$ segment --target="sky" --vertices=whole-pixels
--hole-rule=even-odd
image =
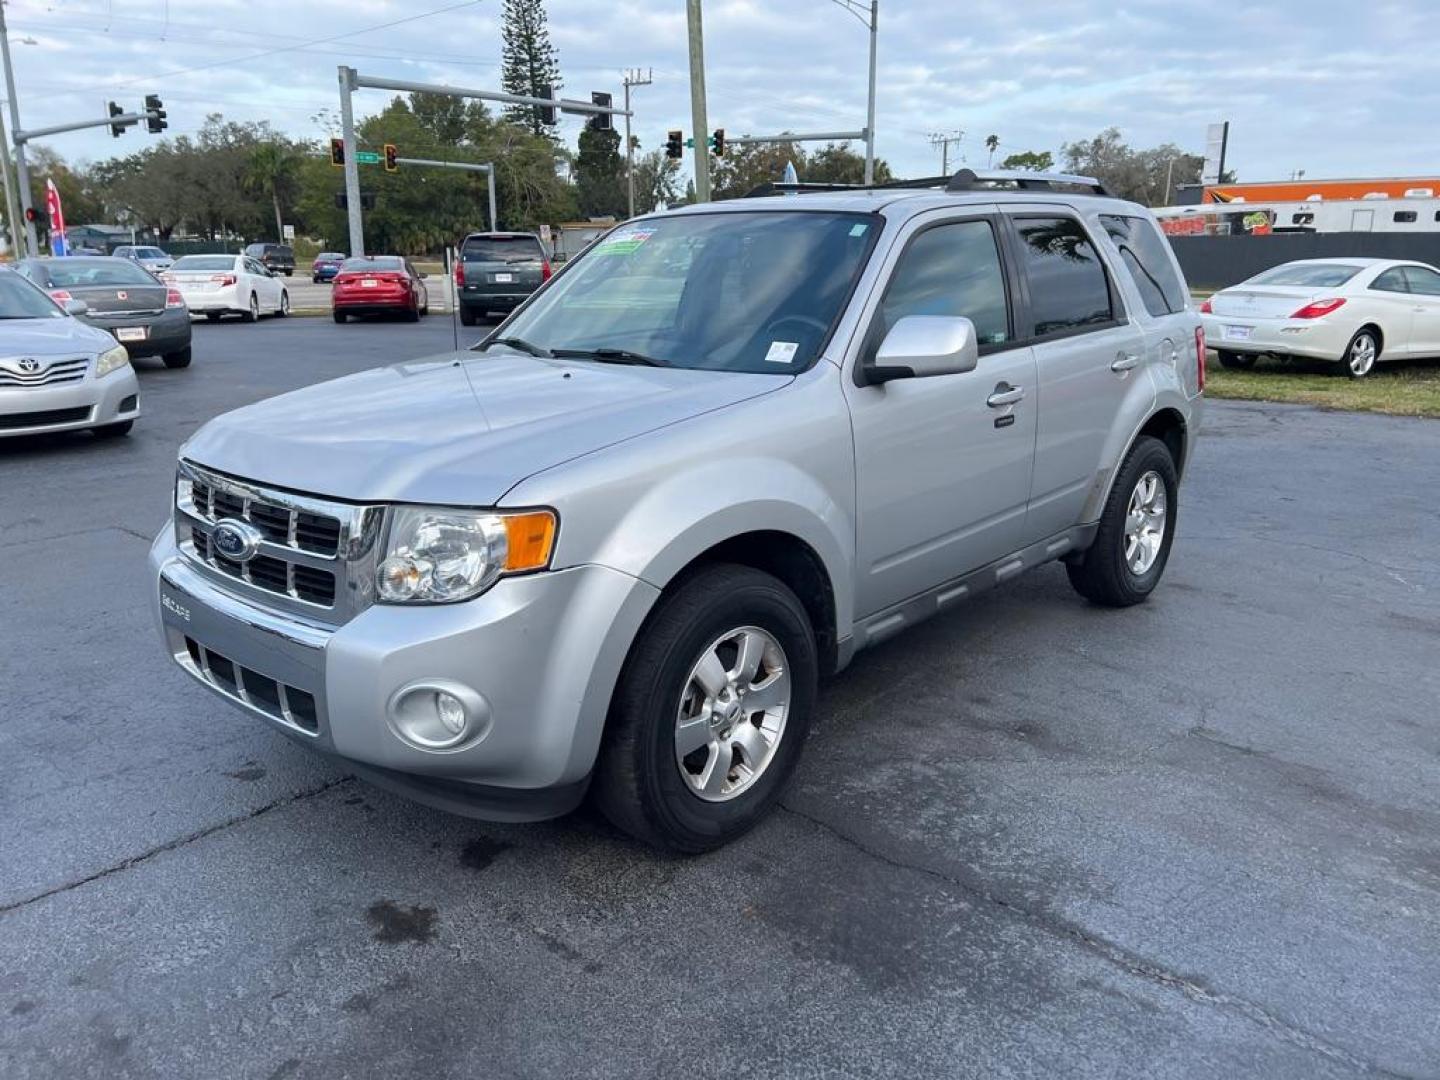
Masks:
[[[950,160],[984,166],[986,136],[999,137],[999,153],[1052,149],[1115,125],[1133,147],[1170,142],[1201,153],[1208,123],[1231,121],[1229,164],[1243,180],[1287,179],[1298,169],[1310,177],[1433,175],[1440,170],[1435,121],[1440,100],[1431,57],[1440,34],[1440,4],[1432,0],[1253,0],[1247,5],[1091,0],[880,0],[877,152],[900,175],[932,175],[941,165],[933,135],[964,133]],[[321,110],[337,111],[336,65],[349,63],[364,74],[499,90],[500,0],[6,0],[22,123],[30,129],[103,115],[108,98],[135,110],[147,92],[163,96],[172,135],[195,131],[211,111],[236,120],[264,120],[296,138],[329,136]],[[865,122],[868,33],[838,0],[703,0],[709,125],[735,135],[860,129]],[[635,89],[633,125],[645,150],[661,146],[669,128],[691,133],[685,0],[546,0],[568,96],[587,99],[593,89],[619,94],[623,69],[653,70],[653,84]],[[116,140],[105,129],[52,137],[47,144],[73,162],[136,152],[158,137],[134,127]],[[383,108],[388,94],[367,90],[355,98],[360,114]],[[572,147],[581,121],[569,117],[561,132]]]

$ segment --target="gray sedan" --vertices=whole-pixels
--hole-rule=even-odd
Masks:
[[[173,266],[174,259],[162,249],[154,246],[140,245],[122,245],[114,249],[112,254],[118,257],[127,258],[137,263],[152,273],[157,275]]]
[[[17,269],[62,305],[78,300],[85,305],[79,316],[91,325],[111,333],[128,351],[131,357],[160,356],[168,368],[186,368],[191,360],[191,323],[188,309],[179,291],[167,286],[130,259],[111,256],[24,259],[16,264]]]

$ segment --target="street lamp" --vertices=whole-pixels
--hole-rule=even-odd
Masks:
[[[875,111],[876,89],[876,56],[878,25],[878,0],[869,0],[868,5],[861,0],[831,0],[866,26],[870,35],[869,58],[869,80],[866,129],[866,151],[864,175],[864,182],[867,186],[873,183],[874,167]]]

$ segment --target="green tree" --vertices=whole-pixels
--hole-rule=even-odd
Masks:
[[[586,217],[609,217],[624,218],[627,211],[627,197],[624,174],[624,162],[619,152],[621,140],[619,133],[613,130],[594,130],[588,123],[579,136],[579,153],[575,160],[576,195],[580,214]]]
[[[656,209],[662,209],[681,198],[679,183],[680,171],[680,162],[665,155],[663,151],[657,150],[634,157],[634,174],[635,202],[637,213],[647,213]]]
[[[284,142],[276,141],[254,146],[249,152],[242,184],[248,192],[269,196],[274,213],[276,242],[283,238],[282,197],[288,200],[292,195],[299,162],[293,147]]]
[[[502,87],[508,93],[522,96],[543,97],[547,90],[557,97],[562,86],[558,56],[551,42],[543,0],[504,0],[502,34]],[[538,106],[509,106],[504,113],[507,119],[528,129],[533,135],[555,135],[556,124],[543,121]]]
[[[998,135],[992,134],[985,139],[985,144],[989,157],[989,163],[993,164],[994,155],[999,146],[1000,142]]]
[[[1181,184],[1198,183],[1203,166],[1203,158],[1167,143],[1150,149],[1136,150],[1125,144],[1119,130],[1112,126],[1092,139],[1067,144],[1062,149],[1068,171],[1096,177],[1115,195],[1148,205],[1161,205],[1168,200],[1172,191]]]
[[[1034,152],[1030,150],[1009,155],[1001,163],[1001,168],[1007,170],[1020,170],[1042,172],[1050,171],[1054,165],[1054,158],[1050,151]]]
[[[712,184],[715,199],[743,197],[751,190],[767,182],[777,182],[782,178],[787,164],[794,164],[800,181],[818,183],[862,184],[864,172],[864,158],[845,142],[828,144],[808,154],[799,143],[746,144],[727,148],[726,156],[712,162]],[[894,178],[887,163],[877,158],[874,176],[877,183],[888,182]]]

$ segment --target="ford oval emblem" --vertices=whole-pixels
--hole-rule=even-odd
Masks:
[[[256,554],[263,537],[259,530],[249,523],[228,517],[217,523],[211,534],[211,543],[216,553],[234,562],[246,562]]]

